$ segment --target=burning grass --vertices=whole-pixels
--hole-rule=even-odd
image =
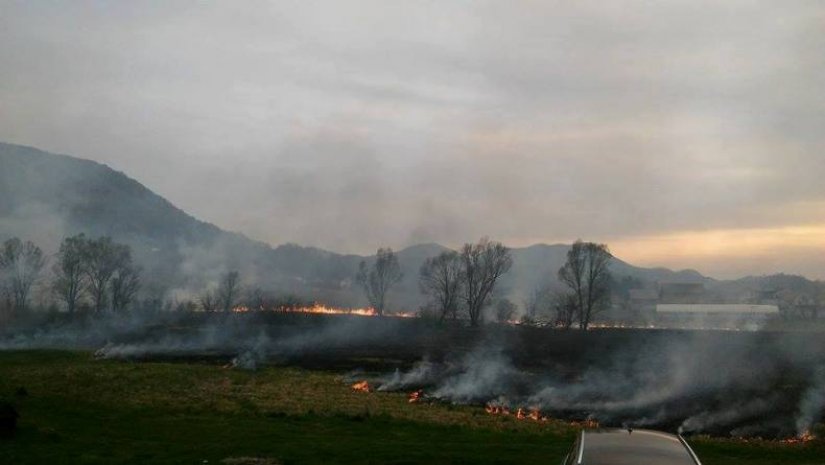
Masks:
[[[343,308],[330,306],[316,302],[311,305],[285,306],[275,307],[263,309],[252,309],[246,306],[238,306],[231,309],[235,313],[264,312],[303,314],[334,315],[347,315],[371,317],[376,317],[378,314],[375,309],[369,307],[361,308]],[[417,316],[415,312],[399,311],[385,314],[384,316],[402,318],[413,318]]]
[[[368,393],[372,391],[372,389],[367,381],[361,381],[354,383],[351,387],[354,391],[364,392]]]
[[[430,402],[425,391],[386,393],[355,390],[342,374],[285,367],[267,367],[256,372],[230,370],[204,363],[135,363],[93,359],[89,353],[39,352],[0,352],[0,397],[12,397],[21,415],[18,433],[12,440],[0,440],[0,456],[15,464],[59,463],[219,463],[233,457],[252,457],[272,463],[515,463],[558,463],[571,443],[576,428],[527,409],[491,416],[483,408]],[[794,463],[821,464],[825,451],[818,441],[795,444],[774,442],[752,443],[698,438],[696,448],[705,465]],[[21,385],[29,395],[14,398]]]

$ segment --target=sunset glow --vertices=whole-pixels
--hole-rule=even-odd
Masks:
[[[735,266],[723,266],[719,263],[742,264],[752,269],[754,273],[770,273],[785,269],[789,272],[805,273],[818,277],[825,277],[825,267],[817,272],[815,268],[801,266],[797,263],[817,254],[825,257],[825,224],[814,224],[786,227],[742,229],[719,229],[703,231],[687,231],[614,240],[610,242],[611,251],[620,258],[642,266],[664,266],[679,269],[694,268],[712,275],[716,272],[725,275],[738,271]]]

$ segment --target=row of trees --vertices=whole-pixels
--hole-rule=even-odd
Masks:
[[[419,275],[419,285],[422,292],[430,297],[438,310],[441,320],[450,317],[455,318],[460,307],[465,309],[472,325],[478,325],[483,309],[489,304],[497,280],[513,266],[510,251],[500,243],[482,239],[478,244],[466,244],[459,252],[447,251],[427,260],[421,267]],[[595,315],[610,306],[610,293],[611,275],[608,267],[612,256],[605,245],[578,241],[570,249],[565,263],[558,272],[559,279],[565,286],[567,290],[557,292],[551,303],[556,316],[555,325],[568,328],[577,323],[580,329],[587,329]],[[515,313],[515,304],[506,299],[500,299],[495,308],[496,318],[500,321],[510,320]],[[533,318],[542,302],[538,295],[532,295],[526,306],[527,319]]]
[[[457,318],[460,309],[466,310],[471,325],[475,326],[479,324],[483,308],[488,304],[498,278],[510,269],[512,262],[509,250],[501,244],[485,238],[475,244],[465,244],[460,252],[446,251],[435,257],[426,260],[419,271],[419,285],[422,292],[430,298],[431,304],[437,308],[440,321],[448,317]],[[364,260],[359,265],[356,281],[362,289],[370,304],[377,314],[382,315],[386,307],[388,293],[403,277],[398,259],[390,248],[380,248],[377,253],[375,261],[369,266]]]
[[[502,275],[509,271],[512,265],[512,257],[509,249],[500,243],[484,238],[475,244],[467,243],[458,251],[446,251],[425,261],[419,272],[419,289],[429,297],[431,303],[437,310],[440,322],[447,318],[456,318],[460,309],[465,310],[471,326],[477,326],[481,320],[483,310],[490,302],[496,283]],[[508,313],[503,307],[498,313]]]
[[[0,253],[0,288],[5,306],[18,313],[26,310],[32,288],[37,281],[46,262],[42,250],[30,241],[23,242],[18,238],[11,238],[3,243]]]
[[[88,299],[94,312],[99,313],[108,309],[119,311],[126,309],[134,300],[140,287],[140,270],[133,262],[130,246],[114,242],[110,237],[87,238],[83,233],[75,236],[64,239],[56,256],[56,261],[53,267],[54,280],[53,289],[56,295],[64,304],[69,313],[73,313],[81,303]]]
[[[356,278],[356,282],[363,290],[371,306],[379,316],[383,314],[386,307],[387,294],[391,288],[401,281],[403,275],[397,258],[391,248],[379,248],[376,255],[376,260],[369,267],[365,261],[360,262]]]
[[[611,285],[612,277],[608,267],[612,257],[606,245],[589,242],[584,242],[580,240],[575,242],[567,254],[566,263],[558,270],[558,278],[568,289],[564,292],[559,293],[554,303],[557,314],[557,325],[568,328],[576,321],[580,329],[587,329],[595,315],[609,307],[611,299]]]
[[[242,295],[242,291],[240,279],[240,275],[238,271],[229,271],[222,276],[216,289],[208,289],[203,292],[199,298],[199,303],[202,310],[206,312],[213,312],[218,311],[229,312],[237,305]]]
[[[65,307],[69,313],[73,313],[82,305],[89,303],[92,310],[97,313],[110,309],[116,311],[124,310],[133,302],[140,288],[140,269],[133,262],[130,246],[112,241],[111,237],[88,238],[83,233],[63,240],[55,256],[50,279],[46,279],[46,287]],[[18,314],[28,308],[33,287],[41,283],[48,259],[39,247],[30,241],[24,242],[18,238],[11,238],[4,242],[0,251],[0,292],[7,307]]]
[[[425,261],[419,271],[418,282],[420,291],[428,297],[430,307],[434,309],[440,322],[449,318],[456,319],[463,311],[473,327],[480,323],[484,309],[490,305],[499,278],[510,270],[513,261],[510,250],[498,242],[483,238],[477,243],[467,243],[458,251],[445,251]],[[550,304],[556,315],[556,325],[568,328],[575,324],[582,329],[587,329],[596,314],[610,306],[611,275],[608,267],[612,257],[606,245],[587,242],[577,241],[568,252],[566,262],[558,271],[559,280],[564,284],[565,290],[556,293]],[[397,258],[391,249],[380,248],[377,253],[375,261],[369,266],[364,260],[359,265],[356,281],[361,287],[369,302],[379,315],[384,313],[390,289],[402,280],[403,275]],[[500,299],[494,309],[496,318],[501,321],[510,320],[515,312],[515,305],[507,299]],[[535,294],[527,304],[528,318],[538,310],[541,299]]]
[[[54,257],[49,279],[42,279],[48,260],[40,248],[32,242],[13,238],[4,242],[0,251],[0,294],[6,307],[20,313],[28,307],[33,287],[45,281],[46,287],[70,314],[87,305],[95,314],[107,310],[122,311],[134,301],[140,288],[140,270],[133,262],[130,248],[107,237],[90,238],[81,234],[64,239]],[[497,242],[484,238],[476,243],[467,243],[458,251],[446,251],[425,261],[418,272],[418,286],[441,321],[465,315],[471,325],[476,326],[481,322],[484,310],[493,304],[497,282],[513,265],[510,249]],[[556,294],[551,306],[555,312],[557,326],[570,327],[575,323],[585,330],[595,315],[610,303],[610,278],[608,267],[611,256],[605,245],[577,241],[569,251],[565,265],[557,273],[568,290]],[[382,315],[386,309],[388,293],[403,277],[398,259],[390,248],[381,248],[372,263],[360,262],[356,280],[377,314]],[[238,271],[230,271],[222,276],[219,285],[200,294],[196,306],[205,311],[231,311],[236,305],[243,304],[251,308],[268,307],[277,302],[260,291],[243,292]],[[501,321],[512,319],[516,306],[507,299],[498,299],[494,308],[495,317]],[[527,313],[535,313],[538,299],[534,300]]]
[[[250,311],[290,311],[303,308],[312,307],[315,303],[293,294],[268,292],[258,287],[247,287],[242,284],[241,276],[238,271],[229,271],[222,274],[217,284],[202,291],[196,300],[184,300],[180,306],[184,310],[201,310],[205,312],[228,312],[241,308]]]

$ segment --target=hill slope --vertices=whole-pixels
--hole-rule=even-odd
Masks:
[[[342,254],[291,244],[272,247],[198,220],[182,211],[135,180],[102,164],[69,156],[52,154],[29,147],[0,143],[0,241],[12,235],[34,240],[49,252],[53,252],[63,237],[82,232],[91,235],[109,235],[132,246],[138,260],[145,268],[146,292],[158,295],[186,297],[215,282],[228,269],[239,269],[249,285],[346,306],[364,305],[364,301],[353,285],[352,278],[359,261],[371,258]],[[569,247],[564,245],[535,245],[513,250],[514,267],[502,282],[502,292],[518,302],[537,286],[553,281]],[[405,275],[394,296],[395,306],[415,309],[422,303],[417,284],[418,270],[425,259],[447,249],[437,244],[421,244],[397,252]],[[695,272],[674,272],[663,269],[644,269],[616,260],[612,268],[617,275],[630,275],[646,281],[698,281],[707,279]]]

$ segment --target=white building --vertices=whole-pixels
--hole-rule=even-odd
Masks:
[[[683,327],[754,329],[767,320],[779,317],[779,307],[774,305],[738,304],[656,304],[657,319],[668,326]]]

